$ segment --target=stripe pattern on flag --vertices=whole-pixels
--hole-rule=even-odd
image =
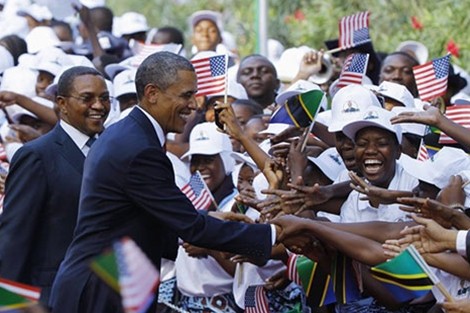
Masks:
[[[339,22],[339,39],[338,44],[341,49],[348,49],[367,42],[371,41],[369,33],[369,18],[370,12],[364,11],[353,15],[342,17]]]
[[[424,64],[413,67],[413,72],[421,101],[429,101],[445,94],[447,89],[450,61],[450,54],[443,57],[438,58]]]
[[[40,297],[41,288],[36,287],[16,282],[2,278],[0,278],[0,287],[2,288],[32,301],[38,301]]]
[[[226,88],[226,77],[228,62],[228,55],[217,55],[215,56],[192,60],[191,61],[195,69],[196,74],[197,78],[197,85],[198,91],[196,96],[205,96],[223,93]]]
[[[446,108],[445,116],[449,119],[458,124],[470,130],[470,105],[454,105]],[[439,140],[439,144],[456,144],[457,142],[444,133],[442,131]]]
[[[349,55],[346,59],[343,66],[340,76],[338,80],[337,87],[339,89],[346,86],[350,84],[361,84],[364,76],[366,72],[369,58],[369,54],[354,53]]]
[[[160,278],[159,273],[154,266],[132,239],[126,237],[115,243],[113,247],[115,251],[118,270],[119,272],[119,283],[123,306],[126,313],[141,313],[145,312],[156,296],[156,292],[160,282]]]
[[[174,53],[178,54],[182,48],[182,45],[173,43],[167,44],[147,44],[136,41],[134,41],[131,49],[136,57],[132,58],[131,65],[137,67],[150,55],[159,52],[165,51]]]
[[[268,302],[263,285],[252,285],[247,288],[245,295],[245,313],[270,313],[269,305]]]
[[[191,175],[189,182],[180,189],[187,197],[192,203],[194,207],[198,210],[205,210],[209,208],[213,200],[212,194],[206,185],[199,171],[197,171]]]

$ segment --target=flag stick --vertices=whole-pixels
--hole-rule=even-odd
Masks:
[[[228,99],[228,62],[228,54],[225,54],[225,82],[224,99],[224,103],[226,106]],[[224,122],[223,127],[224,133],[226,130],[226,125]]]
[[[440,281],[439,282],[435,284],[435,285],[444,296],[448,302],[454,302],[454,300],[452,296],[445,287],[445,285],[444,287]]]
[[[301,147],[300,151],[301,153],[305,150],[307,143],[309,135],[310,134],[312,130],[314,125],[314,121],[311,121],[310,125],[309,126],[304,132],[304,136]]]
[[[219,208],[212,194],[212,193],[206,184],[203,178],[202,177],[201,173],[198,171],[196,171],[197,174],[204,185],[204,188],[208,191],[211,198],[212,203],[213,203],[216,210],[217,211],[219,211]]]
[[[162,303],[173,310],[177,311],[175,312],[184,313],[189,313],[189,312],[182,309],[166,301],[162,301]]]
[[[324,54],[331,54],[339,52],[343,50],[345,50],[345,49],[341,47],[339,47],[329,50],[325,51]]]

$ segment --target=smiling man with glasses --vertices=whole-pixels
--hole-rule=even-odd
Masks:
[[[49,133],[24,145],[14,156],[6,183],[4,210],[0,218],[0,277],[42,288],[41,303],[47,304],[53,280],[68,246],[72,240],[72,236],[76,223],[84,160],[90,148],[89,144],[103,129],[103,123],[107,116],[111,100],[103,76],[94,69],[86,67],[73,67],[63,73],[58,83],[56,102],[59,108],[60,122]]]

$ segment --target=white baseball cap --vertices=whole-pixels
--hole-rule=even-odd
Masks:
[[[407,88],[403,85],[391,82],[385,81],[378,86],[377,93],[385,97],[390,98],[401,103],[404,106],[408,108],[415,108],[414,98]]]
[[[0,74],[4,72],[4,70],[5,70],[14,66],[14,60],[12,55],[5,47],[1,46],[0,47]]]
[[[405,133],[414,134],[419,136],[423,136],[426,134],[427,126],[428,125],[416,123],[400,123],[400,125],[402,129],[402,133],[405,134]],[[391,112],[392,112],[396,115],[397,115],[403,112],[416,112],[423,111],[415,108],[397,107],[399,106],[397,106],[392,108]]]
[[[224,151],[229,153],[233,152],[232,145],[229,136],[217,130],[217,126],[212,122],[206,122],[195,125],[190,134],[189,143],[189,149],[180,159],[186,159],[191,156],[196,154],[207,155],[214,155],[220,153]]]
[[[441,189],[447,185],[451,176],[456,175],[470,168],[470,158],[464,150],[445,146],[430,158],[424,161],[420,161],[404,155],[400,158],[400,163],[406,171],[415,177],[420,180],[434,185]]]
[[[395,114],[380,107],[374,106],[370,106],[364,110],[360,119],[350,123],[343,127],[343,133],[352,140],[355,141],[355,137],[358,131],[364,128],[369,127],[375,127],[384,129],[394,133],[399,143],[401,143],[402,137],[402,133],[400,125],[392,125],[390,120]]]
[[[315,157],[308,157],[308,159],[316,165],[331,181],[335,181],[341,172],[346,169],[342,159],[334,146],[323,151],[319,156]]]
[[[406,41],[404,41],[399,44],[396,50],[410,54],[414,57],[415,57],[419,64],[423,64],[427,62],[429,54],[428,48],[423,44],[421,42],[410,40]]]
[[[297,80],[285,90],[280,93],[276,96],[275,101],[278,105],[283,105],[287,99],[293,96],[295,96],[302,93],[313,90],[320,90],[321,92],[321,88],[317,85],[309,81],[305,80]],[[326,98],[324,98],[322,103],[321,105],[325,110],[327,103]]]
[[[306,53],[312,51],[313,49],[307,46],[301,46],[299,47],[292,47],[284,50],[278,60],[274,63],[277,73],[278,79],[283,82],[291,82],[297,73],[303,57]]]
[[[276,135],[280,133],[290,127],[292,127],[292,125],[284,123],[269,123],[267,128],[259,132],[261,134],[269,134]]]
[[[373,93],[368,89],[363,86],[355,84],[351,84],[340,89],[335,95],[332,100],[331,107],[332,116],[331,123],[328,128],[328,132],[335,132],[340,131],[349,123],[362,119],[365,109],[371,106],[381,108],[381,105],[374,93]]]
[[[233,80],[228,81],[227,90],[227,95],[232,97],[236,99],[248,99],[248,96],[245,89],[242,85],[237,82]],[[224,92],[223,92],[216,94],[212,94],[208,96],[208,100],[214,97],[217,97],[224,96]]]
[[[25,38],[27,46],[28,53],[34,54],[45,48],[52,47],[56,47],[60,45],[60,41],[55,33],[53,29],[47,26],[37,26],[31,30]]]
[[[36,57],[36,64],[32,66],[33,69],[38,70],[45,71],[55,76],[59,74],[61,70],[64,66],[69,66],[73,65],[73,61],[69,57],[68,55],[64,53],[61,49],[53,47],[49,47],[39,51]]]
[[[212,21],[218,28],[221,35],[223,31],[223,29],[222,17],[221,13],[209,10],[201,10],[195,12],[190,16],[188,20],[189,24],[189,28],[192,29],[201,21],[204,20],[208,20]]]
[[[30,5],[17,11],[18,16],[29,16],[33,18],[35,20],[39,22],[50,20],[53,18],[53,15],[46,5],[44,6],[34,3]]]
[[[133,93],[136,94],[136,87],[135,83],[136,69],[126,69],[115,76],[113,81],[114,91],[114,96],[117,98],[125,94]]]
[[[118,36],[134,34],[134,33],[145,32],[149,30],[146,17],[140,13],[134,12],[126,12],[121,16],[117,18],[117,22],[116,24],[117,28],[116,33]]]

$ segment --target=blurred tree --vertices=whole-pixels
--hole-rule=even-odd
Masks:
[[[392,52],[402,40],[419,40],[428,47],[430,59],[444,55],[449,44],[453,52],[458,51],[459,57],[453,57],[453,62],[470,70],[470,43],[467,32],[470,26],[470,1],[454,0],[396,0],[392,1],[382,0],[331,0],[327,1],[321,0],[269,0],[269,36],[279,40],[286,47],[305,45],[318,49],[324,47],[323,40],[337,38],[338,34],[338,20],[343,16],[366,10],[371,11],[370,32],[376,51]],[[225,29],[235,35],[241,56],[255,52],[256,31],[255,24],[256,0],[138,0],[107,0],[107,4],[113,9],[116,15],[120,15],[126,11],[137,11],[146,15],[150,25],[155,27],[171,25],[181,28],[186,34],[186,47],[190,46],[190,35],[186,19],[196,10],[207,9],[223,12]]]

